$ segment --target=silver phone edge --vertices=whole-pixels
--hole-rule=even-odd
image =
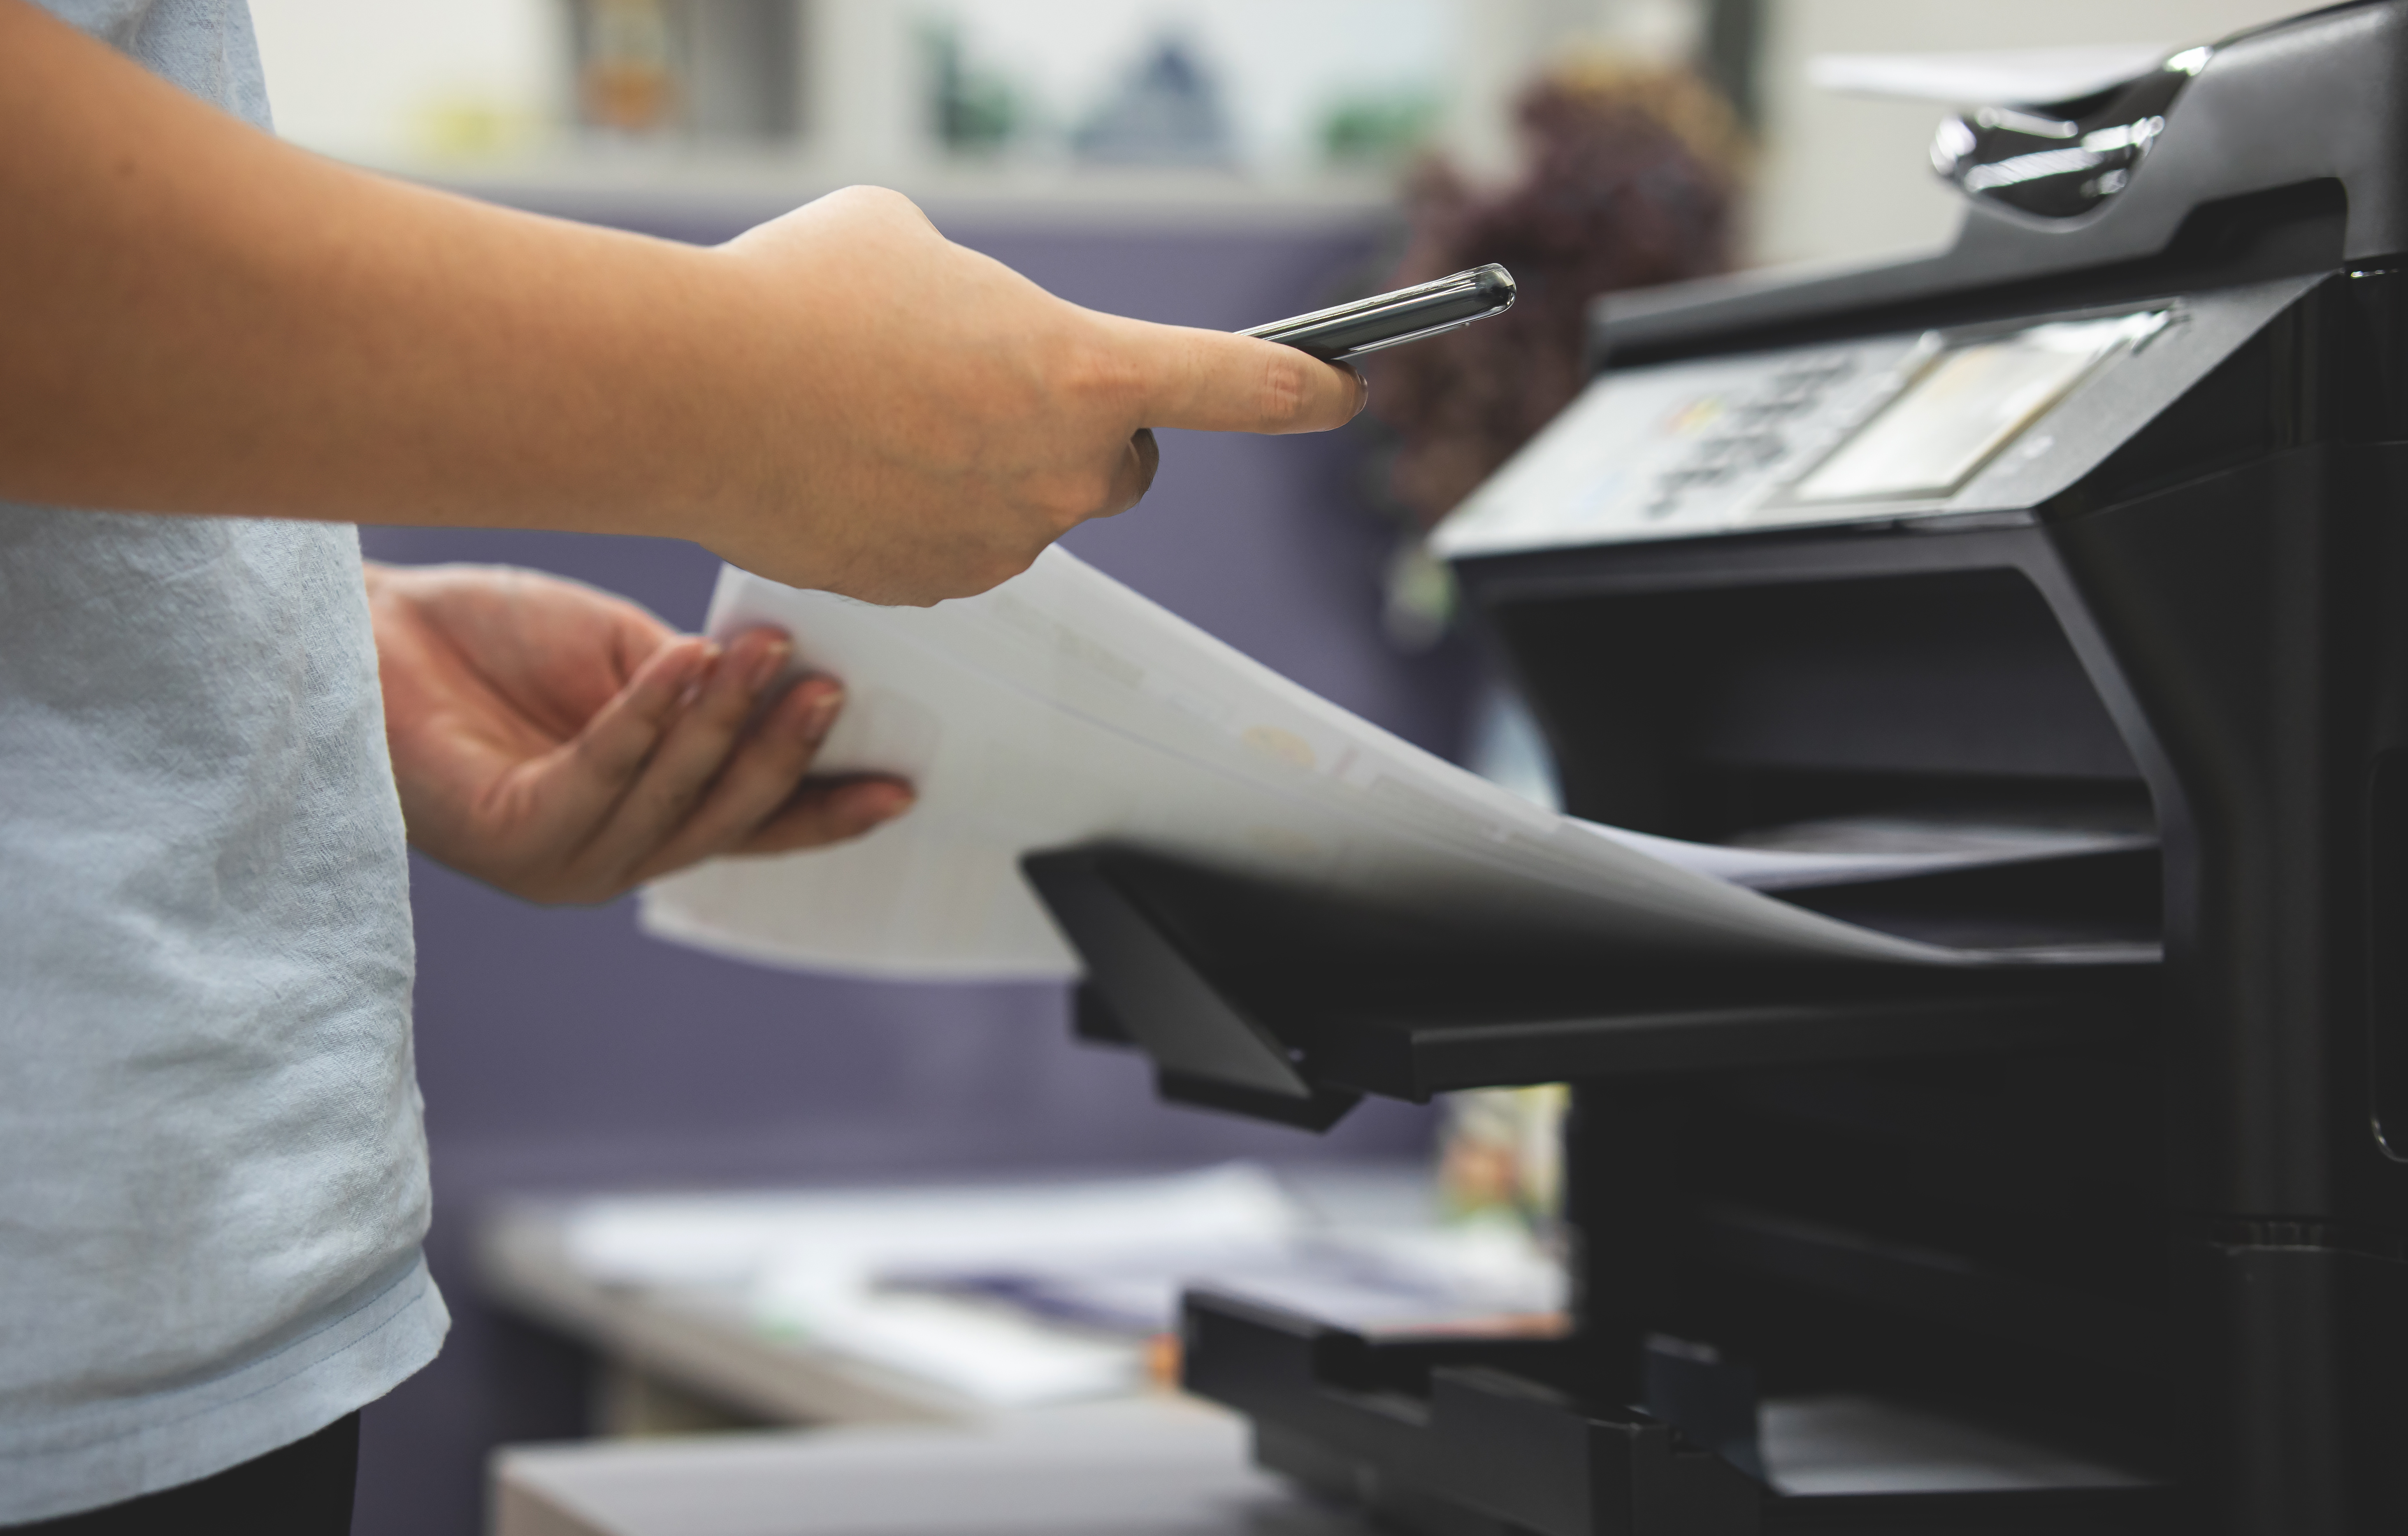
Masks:
[[[1400,290],[1237,331],[1235,335],[1257,338],[1280,339],[1272,334],[1377,312],[1383,307],[1476,287],[1475,278],[1496,264],[1487,264]],[[1367,351],[1436,333],[1459,323],[1450,322],[1445,325],[1418,332],[1358,350]],[[1469,320],[1485,319],[1512,307],[1517,292],[1509,295],[1504,303]]]

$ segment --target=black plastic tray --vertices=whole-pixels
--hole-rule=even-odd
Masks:
[[[2176,1528],[2172,1493],[2161,1486],[1926,1494],[1781,1496],[1655,1417],[1634,1409],[1586,1403],[1562,1386],[1577,1341],[1452,1340],[1375,1342],[1349,1331],[1226,1298],[1190,1294],[1183,1319],[1183,1385],[1244,1414],[1255,1424],[1257,1461],[1326,1498],[1361,1507],[1381,1522],[1418,1536],[1751,1536],[1763,1532],[1855,1532],[1924,1536],[2158,1536]]]
[[[1899,967],[1646,965],[1609,956],[1596,963],[1472,939],[1452,945],[1418,932],[1383,932],[1377,918],[1317,911],[1310,901],[1143,854],[1105,847],[1030,856],[1025,873],[1088,967],[1076,1018],[1082,1038],[1138,1045],[1154,1059],[1165,1097],[1314,1127],[1331,1124],[1366,1093],[1415,1101],[1455,1089],[1630,1075],[1714,1071],[1887,1058],[2120,1047],[2146,1031],[2154,1015],[2156,965],[1987,966],[1942,972]]]

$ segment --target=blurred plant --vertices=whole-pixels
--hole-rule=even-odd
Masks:
[[[1438,1177],[1441,1204],[1453,1219],[1512,1218],[1544,1236],[1560,1218],[1562,1199],[1562,1128],[1570,1096],[1563,1084],[1522,1087],[1465,1090],[1445,1096]]]
[[[544,124],[538,113],[483,92],[457,87],[436,93],[420,104],[411,115],[412,141],[419,152],[434,160],[468,160],[491,158],[520,151],[542,137]]]
[[[1421,90],[1400,90],[1385,93],[1345,96],[1335,101],[1323,116],[1319,137],[1325,160],[1340,165],[1386,165],[1398,162],[1422,148],[1440,116],[1441,105],[1435,93]]]
[[[957,28],[939,22],[922,30],[922,45],[928,67],[929,97],[938,139],[949,151],[973,153],[994,151],[1014,140],[1025,125],[1026,115],[1021,94],[1009,79],[975,65],[968,57]]]
[[[1435,524],[1579,393],[1588,302],[1599,294],[1711,275],[1728,266],[1736,191],[1747,159],[1747,142],[1728,104],[1694,74],[1589,57],[1555,69],[1524,93],[1517,105],[1526,167],[1517,180],[1498,190],[1479,190],[1441,158],[1424,162],[1408,184],[1410,241],[1390,285],[1420,282],[1485,262],[1502,262],[1516,277],[1520,296],[1512,311],[1452,335],[1369,357],[1372,412],[1398,436],[1386,487],[1415,535]]]

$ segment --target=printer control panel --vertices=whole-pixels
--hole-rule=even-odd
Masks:
[[[2124,307],[1952,330],[1886,335],[1606,371],[1437,528],[1431,547],[1443,559],[1805,526],[2032,510],[2072,484],[2316,280],[2307,277]]]
[[[1433,538],[1442,557],[1733,531],[1750,526],[1774,495],[1899,392],[1915,360],[1919,338],[1910,334],[1778,352],[1711,359],[1601,374],[1549,425],[1449,517]]]
[[[1688,407],[1687,422],[1703,422],[1702,429],[1672,464],[1655,473],[1642,516],[1658,521],[1679,516],[1691,495],[1741,485],[1791,461],[1800,441],[1814,441],[1817,426],[1830,416],[1829,403],[1861,369],[1853,350],[1794,359],[1770,370],[1756,387],[1706,396]]]

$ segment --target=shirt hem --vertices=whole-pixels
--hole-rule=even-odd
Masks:
[[[0,1428],[0,1529],[96,1508],[197,1481],[300,1440],[393,1389],[433,1359],[449,1327],[449,1314],[420,1255],[394,1279],[362,1286],[368,1294],[339,1308],[326,1325],[207,1382],[128,1400],[94,1419],[25,1425],[14,1434]]]

